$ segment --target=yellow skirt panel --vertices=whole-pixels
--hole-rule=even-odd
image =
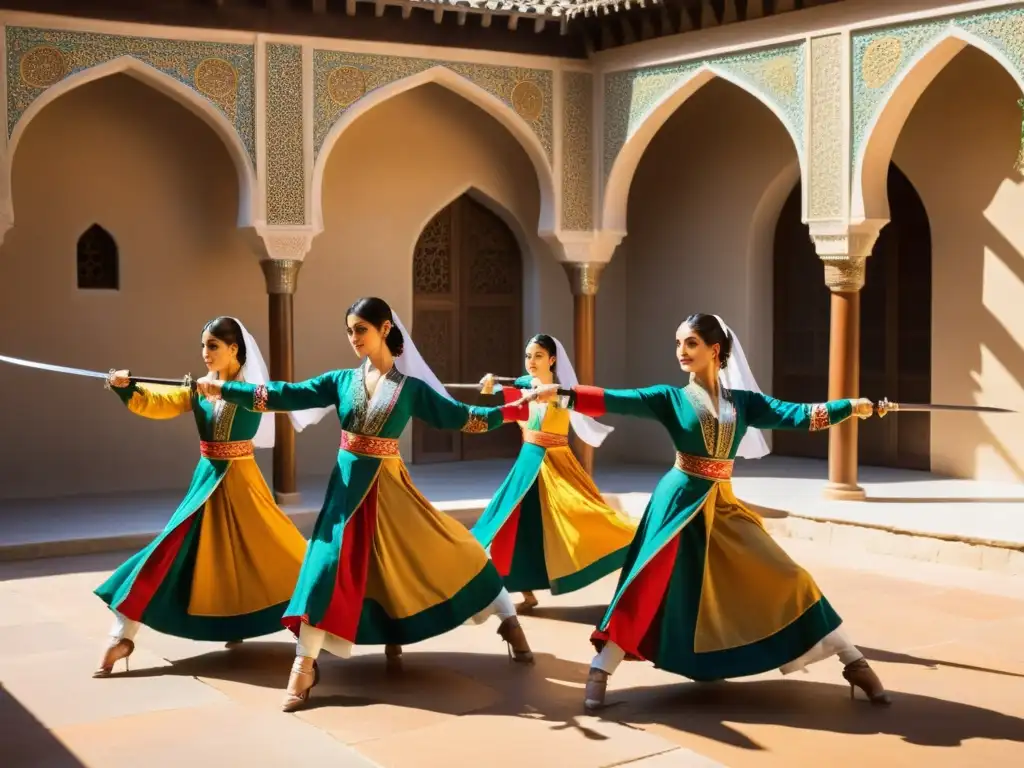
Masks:
[[[487,565],[488,555],[465,526],[432,506],[414,486],[402,461],[385,460],[378,475],[376,530],[369,566],[365,596],[379,603],[391,618],[399,619],[409,617],[448,600],[469,583]]]
[[[735,497],[730,483],[718,483],[712,488],[703,507],[707,537],[707,546],[701,596],[693,651],[703,653],[745,646],[771,636],[795,621],[821,598],[821,593],[810,574],[794,562],[766,531],[759,515],[747,508]]]
[[[608,506],[590,477],[578,462],[569,447],[548,449],[538,477],[543,526],[545,562],[550,579],[559,579],[576,573],[614,552],[629,545],[635,534],[637,523],[623,513]]]
[[[189,608],[189,614],[200,616],[234,616],[252,613],[289,600],[297,580],[306,549],[306,540],[292,522],[276,504],[255,460],[234,461],[219,485],[204,506]]]

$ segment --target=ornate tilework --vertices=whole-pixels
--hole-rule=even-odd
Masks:
[[[267,77],[266,120],[266,134],[267,222],[272,225],[305,224],[305,174],[303,126],[302,48],[296,45],[268,44],[266,48]]]
[[[831,35],[811,40],[811,120],[808,129],[810,135],[808,211],[811,219],[841,218],[844,213],[844,158],[843,149],[844,123],[842,111],[842,73],[843,41],[841,35]]]
[[[254,50],[250,45],[172,40],[14,26],[6,28],[8,107],[8,137],[26,110],[46,89],[72,75],[124,56],[129,56],[149,65],[191,88],[215,105],[235,127],[252,162],[255,157],[254,74]]]
[[[565,72],[564,77],[564,90],[562,137],[562,194],[561,205],[562,219],[561,226],[563,230],[574,231],[590,230],[593,226],[592,205],[592,154],[593,150],[592,137],[593,111],[592,74],[584,72]]]
[[[710,67],[731,76],[770,103],[784,116],[783,121],[794,140],[798,155],[803,156],[805,111],[804,98],[805,45],[800,44],[778,47],[750,53],[648,67],[613,73],[605,77],[603,173],[606,179],[621,148],[661,101],[704,67]]]
[[[1010,9],[961,17],[946,18],[918,24],[872,30],[853,36],[853,147],[851,162],[856,164],[863,149],[868,127],[881,111],[907,69],[952,30],[966,33],[988,44],[1006,58],[1019,80],[1024,78],[1024,7]]]
[[[335,123],[358,98],[384,86],[441,65],[489,92],[518,113],[534,130],[546,152],[549,162],[553,158],[552,73],[546,70],[445,61],[441,60],[319,50],[314,52],[314,153],[318,156],[327,135]],[[524,82],[536,87],[523,86]],[[538,93],[542,101],[538,105]]]

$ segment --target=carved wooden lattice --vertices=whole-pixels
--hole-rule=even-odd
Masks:
[[[443,382],[473,382],[489,371],[503,376],[517,373],[521,367],[521,314],[522,270],[519,246],[512,232],[497,215],[465,195],[440,212],[427,224],[416,245],[413,270],[414,296],[414,338],[424,357]],[[514,456],[519,445],[518,430],[498,430],[487,435],[462,436],[454,432],[440,432],[418,422],[414,429],[414,461],[422,462]],[[467,390],[452,391],[455,398],[471,404],[494,405],[500,402],[499,398],[478,396]]]

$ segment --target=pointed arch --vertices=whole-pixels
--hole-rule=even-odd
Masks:
[[[900,134],[915,105],[931,83],[956,55],[969,46],[976,47],[1001,65],[1013,78],[1024,93],[1024,77],[999,50],[984,40],[959,28],[951,28],[914,58],[897,77],[890,93],[867,126],[862,143],[854,160],[851,220],[858,221],[868,219],[889,220],[887,188],[889,167]]]
[[[540,233],[552,232],[555,227],[555,186],[554,177],[545,149],[531,127],[514,110],[490,93],[444,66],[437,66],[373,90],[351,105],[334,124],[326,136],[314,163],[311,184],[312,215],[315,231],[323,231],[322,195],[325,168],[333,147],[348,128],[360,117],[379,105],[403,93],[430,83],[438,84],[465,98],[495,119],[513,135],[529,157],[535,169],[540,195],[540,214],[537,226]]]
[[[239,227],[252,226],[255,197],[258,191],[255,172],[246,149],[235,127],[215,105],[192,88],[157,69],[131,56],[125,55],[71,75],[45,90],[23,113],[14,127],[8,144],[6,169],[5,188],[10,191],[12,163],[19,143],[31,121],[47,106],[65,94],[81,86],[115,74],[128,75],[174,100],[202,119],[221,139],[228,151],[237,174],[239,193],[237,222]]]
[[[716,78],[724,80],[744,91],[770,110],[778,119],[792,140],[799,164],[800,178],[806,179],[803,155],[794,133],[780,109],[756,90],[726,71],[713,65],[704,65],[689,76],[672,91],[664,96],[648,113],[618,151],[604,186],[602,201],[602,229],[625,233],[629,191],[638,166],[649,144],[660,129],[677,110],[700,89]]]

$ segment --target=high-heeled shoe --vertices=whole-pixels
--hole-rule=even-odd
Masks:
[[[524,632],[516,616],[512,616],[503,620],[499,626],[497,632],[506,643],[510,659],[520,663],[534,663],[534,657]]]
[[[282,704],[282,712],[293,712],[305,706],[309,702],[311,690],[318,684],[320,679],[319,670],[316,660],[310,657],[296,656],[291,671],[286,691],[286,696]]]
[[[584,707],[588,710],[594,710],[604,708],[607,687],[608,675],[603,669],[591,668],[588,674],[585,691]]]
[[[847,665],[843,671],[843,677],[849,682],[851,699],[855,698],[855,688],[860,688],[867,696],[871,704],[878,706],[889,706],[892,702],[890,695],[886,692],[880,679],[865,659],[862,658]]]
[[[540,603],[532,591],[522,591],[523,600],[517,607],[517,613],[528,613]]]
[[[99,666],[94,672],[92,676],[96,678],[108,677],[112,674],[114,665],[119,661],[123,659],[125,662],[125,672],[129,671],[129,658],[135,648],[134,640],[122,638],[111,643],[104,653]]]
[[[401,645],[395,644],[385,644],[386,668],[390,671],[397,671],[402,669],[402,661],[403,649]]]

